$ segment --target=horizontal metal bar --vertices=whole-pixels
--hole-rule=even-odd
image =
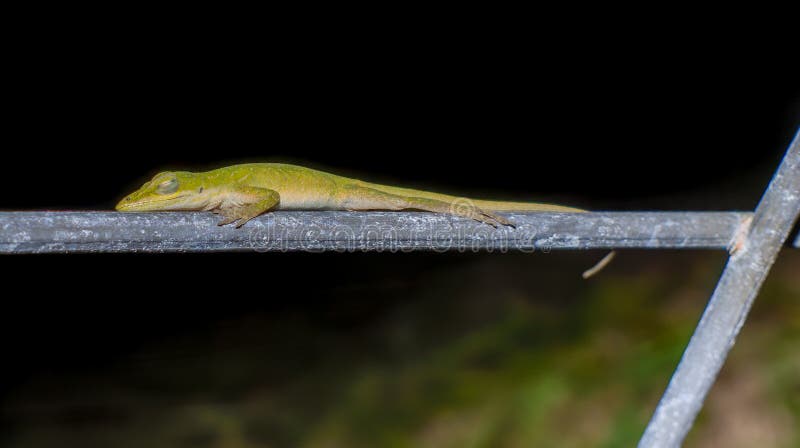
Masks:
[[[720,249],[727,248],[741,226],[753,214],[742,212],[664,212],[514,213],[506,214],[517,226],[497,229],[471,220],[423,212],[278,211],[256,218],[240,229],[216,226],[217,217],[205,212],[162,212],[146,213],[90,212],[0,212],[0,253],[122,252],[295,251],[393,251],[400,250],[459,251],[502,250],[534,251],[556,249],[642,248]]]

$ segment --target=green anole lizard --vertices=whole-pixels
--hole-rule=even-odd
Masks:
[[[495,212],[518,211],[582,212],[586,210],[550,204],[472,200],[436,193],[371,183],[294,165],[269,163],[252,163],[229,166],[205,172],[168,171],[159,173],[137,190],[124,198],[116,206],[116,210],[130,212],[138,211],[195,210],[211,211],[222,216],[219,225],[233,224],[238,228],[252,219],[271,210],[420,210],[466,217],[494,226],[513,226],[512,222]],[[611,258],[607,256],[598,266],[605,265]],[[596,273],[597,267],[587,271],[584,275]]]

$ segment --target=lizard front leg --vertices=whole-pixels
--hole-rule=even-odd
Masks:
[[[252,219],[268,211],[276,206],[280,201],[280,196],[278,192],[270,189],[256,187],[235,185],[227,188],[220,192],[222,199],[219,205],[212,211],[223,216],[223,219],[217,224],[221,226],[236,222],[235,227],[239,228]]]

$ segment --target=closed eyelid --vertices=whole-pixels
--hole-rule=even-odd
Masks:
[[[175,192],[178,188],[178,184],[177,179],[173,178],[162,182],[158,184],[157,188],[158,192],[166,194]]]

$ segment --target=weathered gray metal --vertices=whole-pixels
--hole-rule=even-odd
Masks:
[[[679,447],[691,428],[696,417],[728,354],[756,296],[800,212],[800,131],[798,131],[780,166],[758,206],[748,232],[742,234],[736,251],[731,255],[719,282],[671,380],[639,444],[640,447]]]
[[[240,229],[216,226],[217,217],[203,212],[184,213],[172,212],[149,213],[87,212],[0,212],[0,253],[105,252],[198,252],[221,251],[345,251],[416,250],[449,251],[512,250],[529,251],[557,249],[644,248],[720,249],[729,247],[739,228],[752,217],[751,213],[725,212],[652,212],[642,213],[612,212],[569,214],[559,213],[508,213],[518,227],[497,229],[471,220],[421,212],[310,212],[276,212],[259,217]]]

